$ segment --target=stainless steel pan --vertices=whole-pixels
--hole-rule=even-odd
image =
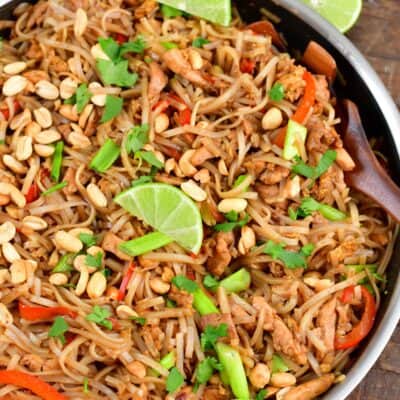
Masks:
[[[359,107],[366,132],[372,136],[380,136],[384,139],[386,152],[393,177],[399,184],[400,170],[400,115],[393,101],[379,78],[370,65],[366,60],[347,38],[342,35],[332,26],[298,0],[236,0],[236,4],[241,15],[244,20],[250,22],[260,19],[260,8],[264,7],[278,16],[282,21],[276,25],[279,31],[283,33],[289,45],[289,50],[303,50],[311,39],[315,40],[328,50],[335,58],[338,68],[344,79],[342,83],[336,82],[334,88],[338,96],[349,98],[355,102]],[[348,373],[345,381],[331,389],[322,399],[327,400],[344,400],[364,377],[376,361],[388,342],[400,318],[400,276],[399,272],[400,258],[400,241],[398,239],[388,273],[388,287],[379,310],[374,328],[368,338],[355,354],[356,359],[354,364]],[[10,2],[0,0],[0,18],[8,18],[11,12],[21,0],[14,0]]]

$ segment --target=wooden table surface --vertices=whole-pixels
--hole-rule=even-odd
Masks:
[[[378,73],[400,109],[400,0],[364,0],[363,12],[356,26],[347,35],[367,58]],[[373,368],[362,382],[347,400],[400,400],[400,324],[387,347]]]

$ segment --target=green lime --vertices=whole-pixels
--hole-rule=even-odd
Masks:
[[[306,4],[312,8],[337,28],[340,32],[345,33],[355,24],[360,15],[362,7],[362,0],[301,0]]]
[[[231,21],[231,0],[161,0],[159,2],[186,12],[195,16],[203,18],[212,22],[220,24],[224,26],[228,26]]]
[[[115,202],[133,215],[151,226],[156,230],[170,237],[186,249],[197,254],[201,248],[203,237],[203,229],[201,216],[199,210],[194,202],[179,189],[171,185],[160,183],[148,183],[127,189],[115,197]]]

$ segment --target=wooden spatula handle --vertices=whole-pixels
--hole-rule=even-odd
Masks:
[[[350,186],[355,188],[367,195],[380,205],[400,224],[400,188],[396,185],[383,168],[377,159],[369,145],[360,117],[357,106],[350,100],[344,100],[344,105],[347,111],[348,119],[347,130],[343,136],[345,147],[356,163],[356,169],[345,174],[346,183]]]

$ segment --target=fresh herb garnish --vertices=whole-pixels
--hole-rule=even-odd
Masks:
[[[177,307],[177,303],[173,300],[169,299],[171,298],[166,298],[166,307],[169,308],[175,308]]]
[[[196,37],[192,42],[192,46],[197,48],[201,48],[206,44],[210,43],[210,41],[209,40],[202,37]]]
[[[102,59],[97,59],[96,66],[104,83],[108,85],[115,85],[121,87],[130,87],[134,86],[137,80],[138,76],[136,73],[132,73],[128,71],[128,61],[126,60],[121,61],[116,64],[111,61]]]
[[[183,376],[176,367],[173,367],[170,372],[167,378],[166,384],[166,388],[168,393],[172,393],[176,391],[179,387],[181,387],[184,382],[184,378]]]
[[[256,395],[255,400],[264,400],[268,393],[268,390],[267,389],[263,389],[259,391]]]
[[[71,254],[64,254],[60,259],[52,271],[54,273],[65,273],[69,272],[73,270],[72,263],[73,255]]]
[[[102,265],[103,253],[99,251],[95,255],[87,254],[85,258],[85,264],[89,266],[97,268],[101,268]]]
[[[299,207],[295,210],[289,208],[288,212],[291,219],[295,220],[300,217],[303,218],[308,216],[317,211],[327,219],[333,221],[337,221],[342,220],[347,218],[346,214],[339,210],[326,204],[321,203],[317,201],[311,197],[308,197],[303,199]]]
[[[123,107],[123,100],[122,98],[110,95],[106,95],[106,99],[105,106],[102,117],[100,121],[102,124],[111,120],[115,117],[119,115]]]
[[[289,368],[282,358],[277,354],[274,354],[272,357],[271,368],[272,366],[272,373],[286,372],[290,369]]]
[[[242,227],[247,224],[249,220],[249,217],[246,213],[246,215],[242,220],[238,221],[233,221],[225,223],[222,223],[214,225],[214,230],[218,231],[227,232],[234,230],[235,228]],[[226,218],[229,213],[224,215]]]
[[[207,356],[202,361],[198,363],[195,373],[196,382],[195,383],[195,389],[201,384],[207,383],[213,374],[215,370],[220,371],[222,370],[222,366],[215,357],[211,357]]]
[[[206,275],[204,279],[203,280],[203,284],[207,289],[214,290],[219,286],[219,283],[217,279],[210,275]]]
[[[46,196],[58,191],[64,188],[68,185],[68,182],[66,181],[64,181],[57,184],[56,184],[49,188],[45,191],[41,193],[42,196]]]
[[[66,340],[64,334],[68,331],[69,327],[69,326],[65,319],[61,316],[57,316],[54,321],[48,333],[48,336],[51,337],[58,338],[62,344],[66,344]]]
[[[145,325],[147,320],[145,319],[147,318],[141,317],[137,317],[133,316],[131,317],[130,318],[130,319],[142,326],[144,326]]]
[[[135,157],[141,159],[142,159],[151,165],[159,169],[163,167],[163,163],[155,156],[153,152],[149,151],[139,151],[135,152]]]
[[[280,101],[284,98],[285,92],[284,94],[284,89],[283,85],[279,82],[276,82],[271,88],[268,93],[271,100],[276,102]]]
[[[127,136],[126,140],[126,144],[125,146],[128,154],[137,152],[137,151],[141,150],[144,145],[148,142],[148,138],[149,124],[144,124],[142,125],[134,126],[130,131]]]
[[[148,175],[143,175],[145,176],[141,176],[137,179],[131,182],[131,186],[134,187],[147,183],[149,183],[153,181],[153,177]]]
[[[284,263],[286,267],[290,269],[303,268],[307,268],[306,256],[310,254],[310,244],[305,246],[307,249],[303,250],[304,248],[299,252],[288,251],[284,249],[284,245],[269,240],[266,245],[264,249],[264,253],[270,255],[274,260],[278,259]]]
[[[64,142],[62,141],[58,141],[55,146],[55,150],[53,154],[51,171],[50,175],[53,181],[58,182],[60,176],[62,164],[63,156]]]
[[[247,174],[242,174],[244,175],[239,175],[236,179],[233,184],[233,188],[235,188],[241,184],[248,176]],[[248,190],[248,186],[243,190],[246,191]]]
[[[89,389],[89,381],[87,377],[85,377],[83,383],[83,393],[88,394],[90,392]]]
[[[111,312],[106,308],[101,307],[97,305],[93,305],[92,312],[86,316],[86,320],[97,324],[98,325],[103,326],[108,329],[112,331],[112,322],[108,319],[111,315]]]
[[[318,178],[329,169],[329,167],[335,162],[338,153],[334,150],[327,150],[322,156],[317,166],[315,167],[307,165],[300,157],[295,157],[296,164],[292,168],[292,172],[296,174],[301,175],[310,179],[316,180]]]
[[[79,235],[79,239],[86,247],[90,247],[96,245],[97,243],[97,237],[94,235],[86,233],[80,233]]]
[[[88,87],[86,83],[82,83],[77,89],[75,94],[76,98],[76,104],[78,113],[81,113],[90,100],[92,96],[91,92],[88,89]]]
[[[177,275],[172,279],[172,283],[180,290],[184,290],[190,293],[194,293],[199,287],[197,283],[183,275]]]
[[[105,53],[113,62],[117,64],[124,60],[123,55],[130,52],[141,54],[143,53],[145,48],[146,48],[146,44],[142,36],[138,36],[134,41],[125,42],[120,45],[114,39],[110,37],[106,38],[99,38],[98,41],[102,49]]]
[[[217,326],[207,325],[201,335],[201,339],[200,340],[202,349],[205,351],[206,350],[212,350],[214,347],[218,339],[222,337],[226,337],[228,333],[228,328],[227,324],[223,323],[222,323]]]

